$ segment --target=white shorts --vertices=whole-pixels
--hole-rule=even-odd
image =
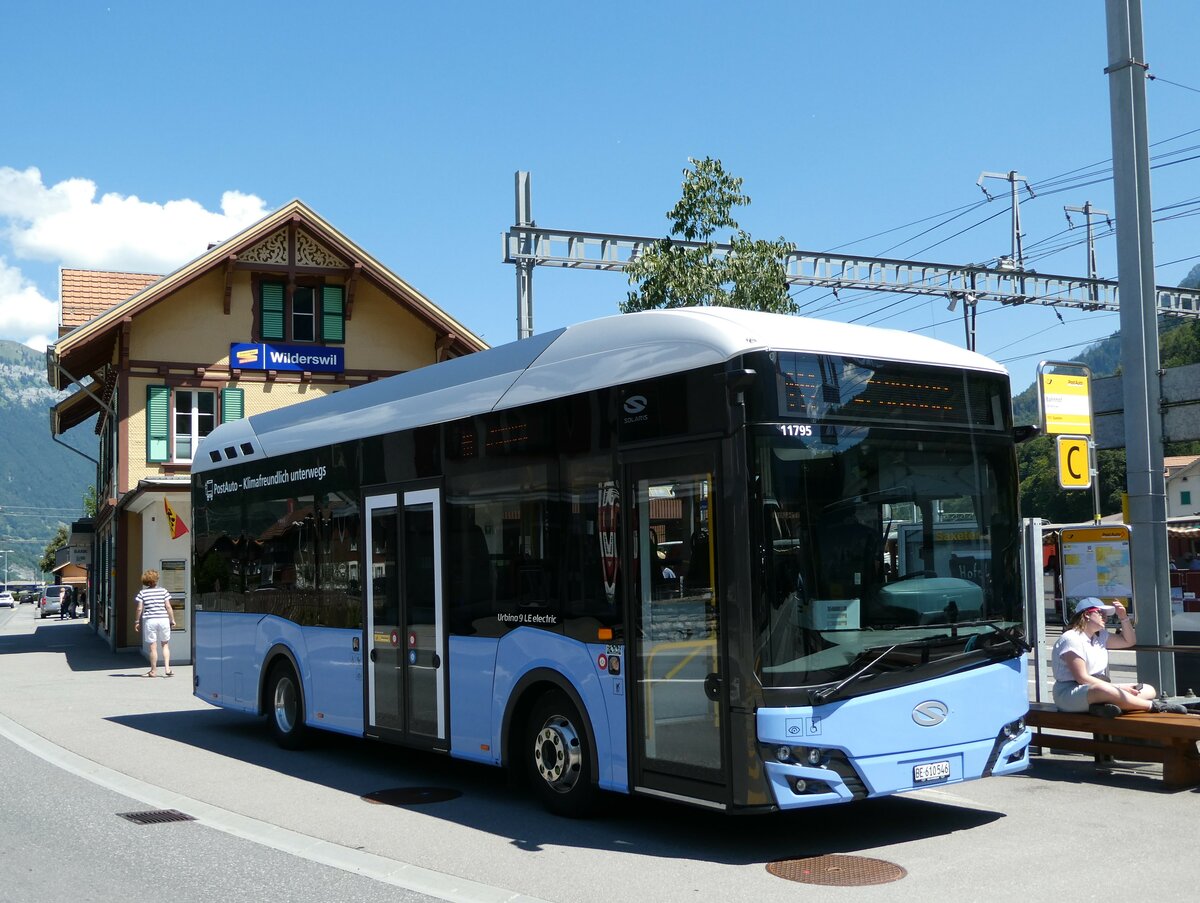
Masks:
[[[171,629],[169,618],[154,618],[143,621],[143,633],[144,641],[148,643],[165,643],[169,642]]]
[[[1082,713],[1088,711],[1088,698],[1089,685],[1071,681],[1059,680],[1054,683],[1052,692],[1055,705],[1061,711]]]

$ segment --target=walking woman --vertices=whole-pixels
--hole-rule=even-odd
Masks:
[[[157,570],[149,569],[142,574],[141,581],[143,588],[135,597],[137,606],[134,629],[141,630],[144,640],[149,643],[150,669],[143,677],[157,677],[158,645],[161,645],[165,677],[174,676],[170,666],[169,640],[171,628],[175,627],[174,613],[170,600],[170,592],[157,585],[160,575]]]

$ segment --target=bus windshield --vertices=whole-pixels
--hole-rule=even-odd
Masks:
[[[762,590],[756,612],[760,678],[766,687],[810,687],[845,681],[871,669],[890,672],[963,656],[973,650],[1004,646],[1003,658],[1020,652],[1015,642],[996,643],[1020,623],[1019,550],[1017,546],[1016,463],[1011,440],[970,430],[932,431],[849,425],[779,423],[754,426],[752,439],[761,523]]]

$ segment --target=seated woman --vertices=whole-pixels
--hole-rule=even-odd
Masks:
[[[1155,688],[1147,684],[1116,685],[1107,680],[1109,649],[1127,649],[1136,645],[1136,632],[1124,606],[1119,602],[1109,606],[1096,597],[1086,597],[1076,603],[1073,617],[1053,647],[1052,668],[1054,677],[1053,698],[1058,710],[1068,712],[1085,712],[1112,717],[1128,712],[1164,712],[1187,714],[1188,710],[1181,705],[1165,703],[1158,699]],[[1115,611],[1118,617],[1119,633],[1111,634],[1106,628],[1106,618]]]

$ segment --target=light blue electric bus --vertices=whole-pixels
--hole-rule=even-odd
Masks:
[[[1003,368],[978,354],[905,333],[721,307],[636,313],[587,322],[218,427],[200,445],[193,464],[193,616],[195,695],[215,705],[265,716],[279,743],[297,748],[312,728],[365,736],[516,770],[553,812],[582,815],[600,790],[645,794],[731,811],[796,809],[1017,772],[1026,767],[1029,743],[1016,464],[1008,378]]]

